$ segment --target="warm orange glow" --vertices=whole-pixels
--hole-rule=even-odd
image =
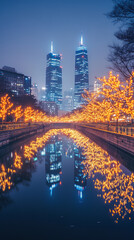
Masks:
[[[16,169],[21,169],[23,164],[22,160],[21,162],[21,158],[15,151],[15,155],[14,166]]]
[[[66,115],[61,117],[57,117],[47,116],[44,112],[28,107],[23,110],[21,106],[17,107],[11,113],[15,115],[15,119],[16,121],[23,116],[25,122],[49,123],[58,122],[84,122],[88,123],[95,122],[107,122],[119,120],[121,118],[125,120],[128,117],[132,119],[134,118],[134,89],[133,85],[134,71],[131,78],[127,81],[122,83],[119,78],[119,75],[115,76],[110,71],[108,79],[105,77],[97,79],[100,81],[101,85],[97,92],[91,93],[87,91],[83,94],[83,97],[88,104],[82,106],[82,108],[74,111]],[[9,113],[10,115],[10,110],[13,105],[10,101],[10,96],[9,98],[7,94],[3,97],[1,97],[0,110],[0,117],[4,120]]]
[[[14,104],[10,102],[10,98],[7,93],[5,96],[1,97],[0,102],[0,119],[1,117],[3,122],[5,120],[7,115],[10,115],[10,112],[13,105]]]
[[[101,193],[97,196],[102,196],[104,200],[105,204],[109,204],[109,210],[112,216],[115,217],[115,222],[119,222],[119,218],[124,218],[128,216],[130,217],[131,212],[134,211],[134,174],[130,172],[130,175],[124,173],[121,167],[119,162],[110,157],[107,151],[105,151],[95,143],[91,141],[88,137],[75,130],[69,129],[52,129],[47,132],[41,137],[37,137],[35,141],[32,141],[29,145],[25,145],[23,154],[25,159],[31,161],[39,149],[45,146],[52,136],[59,135],[64,135],[72,139],[76,143],[77,147],[82,148],[83,152],[84,159],[82,163],[85,167],[82,174],[88,175],[88,178],[93,178],[94,187]],[[15,151],[14,158],[14,164],[10,168],[6,169],[6,167],[2,164],[0,168],[0,186],[3,191],[10,189],[13,184],[11,179],[13,174],[15,174],[22,169],[23,165],[22,159]]]
[[[11,114],[14,114],[16,123],[18,120],[19,119],[23,116],[23,110],[21,106],[20,106],[16,107],[16,108],[12,110]]]

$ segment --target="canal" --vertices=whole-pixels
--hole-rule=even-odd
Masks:
[[[71,129],[51,129],[51,130],[21,141],[0,149],[0,233],[1,239],[37,239],[41,240],[46,239],[80,239],[84,238],[89,239],[126,239],[133,238],[134,204],[134,176],[133,172],[134,168],[133,157],[110,146],[99,140],[90,138],[75,130]]]

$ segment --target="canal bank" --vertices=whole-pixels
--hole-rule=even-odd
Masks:
[[[119,149],[120,149],[132,155],[134,155],[134,138],[133,136],[129,136],[118,133],[108,131],[103,129],[103,130],[95,128],[96,127],[91,127],[87,125],[70,123],[52,123],[48,124],[33,124],[33,125],[22,128],[9,130],[3,131],[0,132],[0,147],[19,140],[25,138],[27,138],[35,134],[40,133],[43,131],[48,131],[49,129],[60,128],[72,128],[77,130],[80,131],[86,135],[90,137],[91,135],[103,140],[110,144],[111,144]]]
[[[47,131],[49,129],[49,125],[47,124],[35,124],[28,126],[24,128],[15,129],[3,131],[0,132],[0,147],[4,146],[11,143],[27,137],[29,137],[35,134],[40,133],[45,129]]]

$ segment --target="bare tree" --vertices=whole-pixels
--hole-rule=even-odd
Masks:
[[[108,61],[112,63],[112,67],[113,69],[118,71],[123,77],[128,78],[131,76],[132,72],[134,69],[134,0],[113,0],[114,4],[113,10],[106,16],[110,17],[113,21],[115,23],[120,23],[120,27],[118,31],[115,34],[116,39],[117,39],[121,42],[118,44],[113,44],[110,48],[110,53],[108,59]]]

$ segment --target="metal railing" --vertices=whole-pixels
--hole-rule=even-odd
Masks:
[[[0,123],[0,131],[12,130],[16,129],[25,128],[28,126],[28,123]]]
[[[127,124],[126,122],[126,126],[124,122],[122,126],[120,122],[118,125],[114,123],[115,124],[109,123],[111,124],[101,123],[94,123],[86,124],[82,123],[81,125],[98,129],[98,130],[102,130],[106,131],[120,134],[128,136],[133,136],[134,138],[134,124]]]

